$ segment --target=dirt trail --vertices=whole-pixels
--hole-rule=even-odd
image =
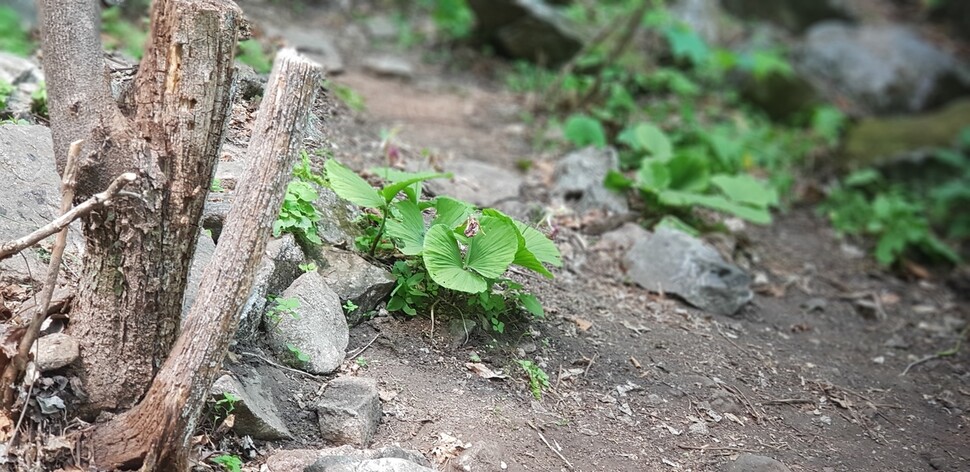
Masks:
[[[744,451],[778,459],[795,471],[875,471],[970,470],[970,376],[967,349],[905,369],[914,360],[951,348],[967,318],[966,303],[936,280],[904,282],[862,260],[850,257],[825,224],[808,209],[794,208],[770,227],[753,227],[726,242],[736,260],[767,279],[752,303],[736,318],[709,315],[676,301],[627,284],[616,261],[622,248],[564,228],[556,239],[567,260],[554,281],[531,279],[527,282],[547,307],[548,320],[509,329],[512,335],[494,341],[480,335],[467,338],[443,320],[379,317],[352,330],[351,349],[380,337],[362,355],[365,375],[380,379],[385,415],[374,446],[396,443],[442,459],[468,445],[479,462],[472,470],[586,470],[718,470]],[[382,163],[377,146],[381,129],[398,128],[397,139],[406,147],[484,161],[513,170],[518,159],[534,156],[517,117],[522,110],[508,94],[424,64],[411,81],[373,77],[351,62],[347,73],[334,79],[362,94],[368,109],[355,117],[339,116],[332,125],[337,158],[357,165]],[[553,388],[539,402],[533,399],[513,360],[534,359],[549,373]],[[474,358],[509,375],[507,379],[485,380],[465,367]],[[306,11],[306,24],[325,24]]]

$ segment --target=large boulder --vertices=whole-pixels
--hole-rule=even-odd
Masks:
[[[559,11],[541,0],[469,0],[468,4],[475,13],[476,23],[475,35],[478,39],[494,46],[499,52],[513,58],[522,59],[549,65],[555,65],[567,61],[583,47],[583,38]]]
[[[45,126],[0,125],[0,206],[0,241],[7,241],[27,235],[60,215],[60,179],[56,170],[50,130]],[[40,281],[46,279],[47,265],[40,252],[29,249],[20,253],[25,257],[12,257],[0,262],[0,281],[11,281],[26,282],[31,279]],[[83,250],[83,242],[76,229],[78,225],[73,225],[66,252],[70,256],[78,256]]]
[[[758,0],[721,0],[724,9],[730,13],[740,18],[765,21],[778,25],[794,32],[801,32],[819,22],[827,20],[850,20],[853,16],[845,1],[839,0],[774,0],[770,1]],[[706,3],[717,3],[710,0]]]
[[[603,184],[608,171],[618,169],[619,161],[616,150],[612,148],[600,149],[593,147],[588,147],[568,154],[556,164],[552,194],[555,199],[574,208],[579,213],[595,210],[621,214],[629,211],[625,195],[607,190]]]
[[[289,300],[296,299],[297,305],[291,312],[279,313],[269,312],[266,320],[269,343],[279,359],[314,374],[327,374],[333,371],[343,362],[349,339],[349,330],[339,298],[318,272],[307,272],[300,276],[282,294],[281,298]],[[295,356],[299,354],[306,356],[306,361],[302,362]]]
[[[724,261],[717,250],[696,238],[680,231],[662,227],[651,233],[641,229],[641,234],[625,256],[624,265],[631,280],[646,289],[677,295],[696,307],[716,314],[733,315],[753,297],[750,276],[738,267]]]
[[[820,92],[848,102],[858,114],[912,113],[939,106],[954,98],[970,93],[970,71],[953,56],[941,50],[906,27],[892,24],[855,26],[839,22],[826,22],[814,26],[807,32],[804,43],[796,55],[796,69],[814,83]]]
[[[353,247],[355,239],[362,234],[358,221],[362,215],[359,207],[339,197],[332,189],[314,184],[314,188],[318,194],[318,198],[312,204],[322,218],[317,222],[317,233],[321,240],[333,246]]]
[[[922,151],[951,147],[960,131],[970,125],[970,99],[964,99],[953,103],[940,111],[913,116],[873,117],[863,119],[849,129],[844,142],[844,168],[860,168],[895,160],[900,157],[906,157],[916,151]]]

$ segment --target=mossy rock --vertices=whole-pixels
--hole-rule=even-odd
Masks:
[[[866,118],[855,125],[848,132],[843,150],[844,162],[842,167],[853,169],[877,165],[917,150],[952,146],[959,132],[964,128],[970,126],[970,99],[962,99],[936,112],[913,116],[881,117]]]

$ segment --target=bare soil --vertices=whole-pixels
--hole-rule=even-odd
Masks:
[[[526,279],[547,309],[546,320],[514,325],[498,338],[475,331],[468,336],[453,320],[380,316],[352,328],[351,350],[370,345],[343,371],[379,379],[385,413],[374,446],[396,444],[421,451],[445,470],[461,470],[456,456],[464,452],[473,470],[594,471],[717,470],[744,451],[772,457],[796,471],[879,471],[970,470],[970,353],[964,348],[949,356],[934,355],[955,346],[968,316],[965,294],[954,293],[938,278],[903,280],[850,253],[824,221],[809,208],[794,207],[767,227],[750,227],[737,236],[715,238],[720,250],[761,279],[755,299],[736,318],[708,315],[677,300],[628,284],[620,262],[623,244],[563,226],[556,239],[567,261],[554,280]],[[521,158],[536,162],[526,180],[536,186],[559,153],[534,151],[529,141],[521,98],[502,90],[493,60],[485,59],[458,70],[420,61],[422,51],[393,50],[414,62],[417,72],[411,80],[381,78],[366,74],[356,62],[358,54],[346,54],[347,73],[331,78],[362,95],[368,108],[359,114],[343,108],[325,121],[326,134],[337,158],[358,168],[384,163],[380,133],[395,130],[394,142],[414,160],[425,150],[437,159],[476,159],[515,170]],[[299,440],[266,448],[323,446],[314,436],[314,419],[298,414],[320,384],[278,371],[274,394],[295,407],[287,419],[299,432]],[[534,360],[549,376],[552,387],[536,400],[517,359]],[[336,11],[307,7],[290,26],[349,25]],[[508,377],[486,380],[468,366],[478,362]],[[260,361],[240,355],[241,361],[266,368]],[[252,8],[256,21],[266,9]]]

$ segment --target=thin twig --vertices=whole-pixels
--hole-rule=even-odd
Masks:
[[[137,175],[133,173],[124,173],[117,177],[106,190],[91,197],[87,200],[36,231],[19,239],[0,244],[0,260],[5,259],[57,232],[68,226],[72,222],[99,207],[109,202],[123,187],[137,179]]]
[[[0,387],[3,391],[3,397],[4,405],[8,408],[12,406],[14,401],[14,393],[13,384],[25,368],[29,357],[30,350],[38,336],[42,325],[46,317],[59,273],[64,251],[67,243],[68,230],[66,226],[61,228],[55,240],[50,259],[47,277],[41,291],[40,301],[23,337],[20,341],[17,355],[7,366],[0,380]],[[75,194],[77,158],[80,153],[83,140],[79,140],[71,143],[62,179],[62,188],[61,213],[65,214],[70,211]]]
[[[530,420],[527,424],[536,431],[539,437],[546,446],[555,454],[566,464],[568,468],[573,469],[574,467],[564,456],[549,443],[536,425],[535,426]]]
[[[272,366],[295,373],[315,379],[319,380],[321,378],[320,376],[303,371],[286,366],[273,361],[261,355],[249,352],[239,352],[241,354],[256,358],[261,360]]]
[[[771,400],[765,401],[760,404],[764,405],[777,405],[800,404],[814,404],[815,400],[794,398],[792,399],[783,399]]]
[[[367,343],[361,348],[353,354],[348,356],[345,360],[349,361],[354,359],[360,355],[367,349],[381,336],[379,332],[371,341]]]
[[[693,446],[680,444],[676,444],[678,448],[689,450],[714,451],[746,452],[753,453],[758,451],[753,450],[735,447],[725,446]]]

